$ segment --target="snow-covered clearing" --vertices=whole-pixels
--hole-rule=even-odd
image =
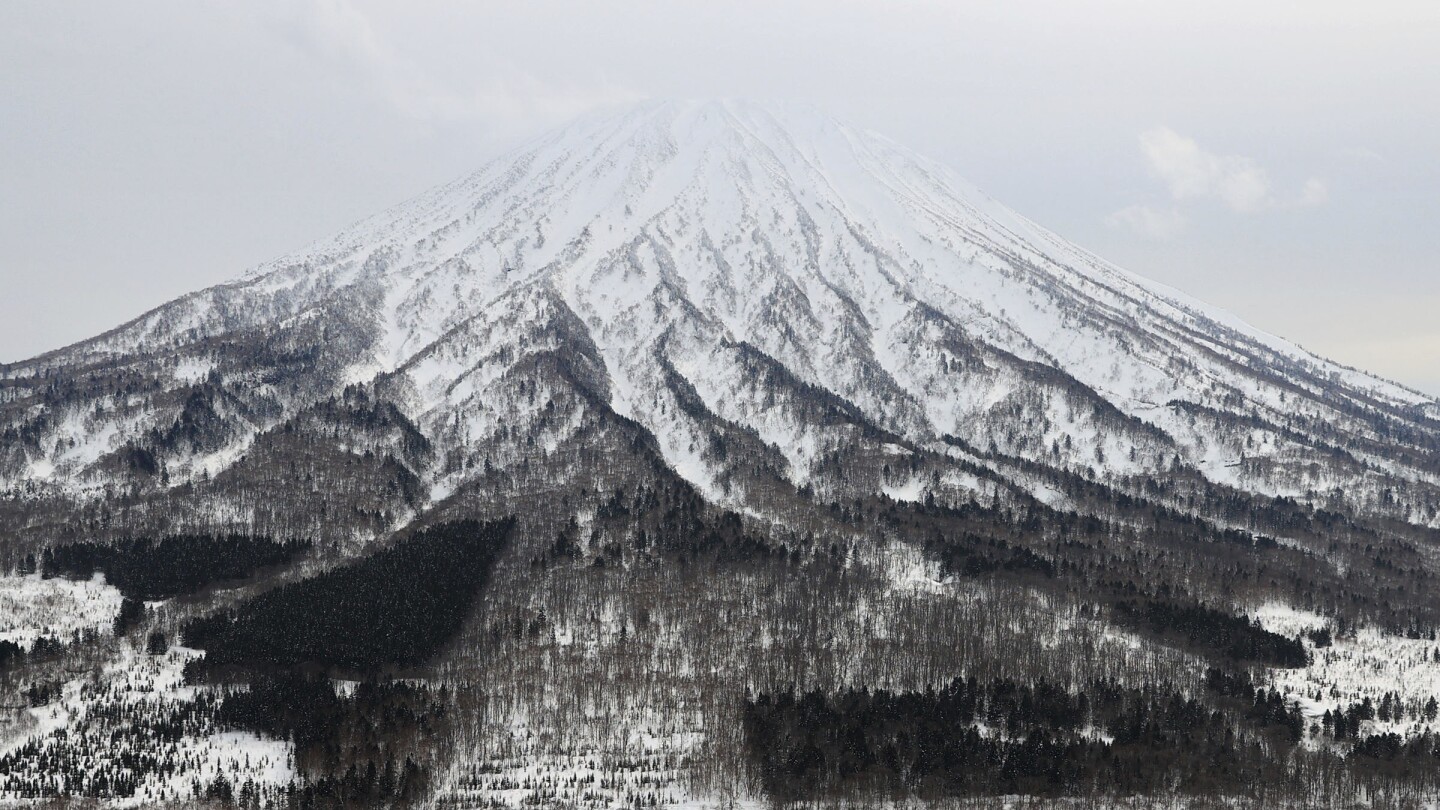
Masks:
[[[123,597],[119,591],[106,583],[103,574],[97,574],[88,581],[74,581],[62,578],[43,578],[38,573],[24,576],[13,575],[0,577],[0,641],[13,641],[28,650],[37,638],[45,635],[67,643],[75,634],[90,630],[108,629],[118,613]]]
[[[1430,698],[1440,699],[1440,642],[1386,634],[1366,626],[1345,637],[1335,637],[1330,647],[1317,647],[1308,637],[1303,640],[1313,659],[1309,667],[1292,669],[1276,668],[1269,671],[1276,687],[1290,700],[1294,700],[1309,719],[1319,718],[1327,711],[1344,710],[1369,698],[1378,709],[1386,693],[1397,695],[1403,710],[1399,719],[1392,717],[1387,721],[1377,719],[1368,723],[1370,733],[1391,732],[1409,736],[1430,729],[1440,729],[1440,724],[1424,718],[1423,707]],[[1266,629],[1289,637],[1333,625],[1323,616],[1273,602],[1261,606],[1253,613]]]

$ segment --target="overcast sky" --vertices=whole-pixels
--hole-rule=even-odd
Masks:
[[[945,162],[1013,208],[1131,270],[1177,287],[1330,357],[1440,396],[1440,6],[1435,2],[1215,0],[1196,2],[1029,0],[904,2],[876,0],[593,2],[372,2],[360,0],[132,0],[126,3],[8,0],[0,4],[0,361],[13,361],[90,336],[178,295],[226,279],[477,166],[518,140],[595,107],[649,98],[735,97],[805,101]]]

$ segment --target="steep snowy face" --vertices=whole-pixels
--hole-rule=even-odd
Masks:
[[[1434,524],[1440,476],[1440,423],[1425,396],[1332,364],[1224,314],[1111,266],[1017,215],[940,166],[879,137],[798,108],[711,102],[646,104],[618,115],[594,116],[539,139],[464,177],[221,287],[186,297],[98,339],[0,372],[12,392],[6,422],[34,439],[0,461],[3,480],[106,480],[98,471],[146,430],[164,432],[175,422],[205,428],[189,445],[160,448],[178,471],[217,472],[255,436],[348,384],[383,383],[406,416],[435,440],[479,446],[513,415],[493,408],[521,363],[542,353],[582,358],[579,384],[590,397],[650,430],[667,462],[713,497],[744,503],[748,493],[726,461],[726,443],[747,442],[781,480],[826,488],[825,472],[846,452],[929,452],[1004,469],[1017,460],[1128,481],[1184,467],[1217,484],[1317,501],[1338,490],[1357,508],[1384,508],[1408,520]],[[162,380],[138,398],[104,390],[37,417],[34,398],[45,369],[98,369]],[[417,470],[445,492],[456,475]],[[268,353],[230,351],[237,342]],[[68,434],[85,450],[60,446]]]

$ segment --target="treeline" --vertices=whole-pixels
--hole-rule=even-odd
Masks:
[[[926,552],[940,563],[942,574],[973,577],[1000,571],[1013,573],[1020,572],[1032,572],[1054,579],[1057,569],[1053,562],[1022,546],[1013,546],[1003,539],[987,538],[967,532],[955,537],[933,540],[925,545]]]
[[[233,609],[195,620],[183,627],[184,644],[206,650],[206,657],[193,662],[189,675],[198,677],[202,670],[232,665],[267,668],[311,664],[348,670],[375,671],[392,666],[411,666],[424,662],[458,631],[514,527],[514,518],[491,523],[464,521],[435,525],[370,557],[263,594]]]
[[[194,592],[212,583],[246,578],[259,569],[285,563],[310,549],[309,541],[297,540],[276,541],[270,538],[229,535],[186,534],[158,539],[126,539],[112,545],[85,542],[52,547],[43,552],[40,566],[43,576],[87,579],[99,572],[128,598],[136,600],[159,600]]]
[[[296,766],[308,775],[302,786],[291,786],[286,801],[291,807],[362,806],[399,801],[403,806],[425,794],[432,768],[428,758],[444,735],[450,712],[447,690],[413,683],[364,681],[356,685],[350,695],[338,695],[330,680],[289,672],[256,675],[248,691],[229,694],[216,712],[217,727],[245,729],[294,742]],[[214,783],[205,787],[205,796],[223,799],[227,785]]]
[[[1211,667],[1207,672],[1205,683],[1207,690],[1223,698],[1230,698],[1242,711],[1245,718],[1258,726],[1282,729],[1290,742],[1298,742],[1304,735],[1304,718],[1297,706],[1286,701],[1279,691],[1256,686],[1250,675],[1243,673],[1238,674]]]
[[[1291,668],[1308,666],[1310,660],[1302,642],[1264,630],[1257,622],[1199,605],[1188,605],[1151,599],[1140,601],[1120,600],[1115,605],[1115,616],[1122,622],[1138,626],[1160,635],[1182,639],[1190,645],[1202,648],[1238,662],[1250,661]]]
[[[557,533],[554,541],[542,547],[530,560],[531,567],[544,568],[581,562],[599,567],[623,565],[626,560],[670,561],[683,563],[759,565],[799,563],[802,555],[799,546],[774,541],[748,529],[739,514],[710,506],[690,484],[677,479],[653,485],[640,484],[632,489],[617,488],[596,508],[590,537],[581,537],[578,523],[573,517]]]
[[[1081,591],[1087,599],[1097,599],[1111,607],[1114,620],[1229,662],[1255,662],[1284,667],[1306,667],[1310,660],[1302,642],[1267,631],[1252,620],[1189,601],[1161,597],[1133,580],[1097,579],[1087,582]],[[970,577],[998,574],[1044,580],[1067,579],[1072,586],[1085,575],[1071,558],[1097,549],[1071,536],[1055,547],[1057,560],[1052,560],[1015,541],[961,528],[966,522],[994,518],[994,511],[972,505],[949,509],[932,505],[912,507],[910,511],[924,517],[937,516],[951,521],[945,533],[937,531],[923,543],[926,554],[938,562],[944,575]],[[1044,525],[1037,512],[1004,520],[1021,533],[1040,534]],[[1107,530],[1092,518],[1076,517],[1077,534],[1102,534]],[[1161,581],[1159,594],[1177,594],[1178,590]],[[1316,644],[1329,638],[1317,631]]]
[[[1094,682],[1074,693],[1048,683],[1023,684],[1002,680],[979,684],[973,679],[955,680],[939,691],[901,692],[855,690],[829,695],[820,692],[764,694],[746,700],[743,715],[746,751],[768,793],[778,801],[907,796],[931,798],[994,795],[1072,796],[1077,795],[1217,795],[1263,781],[1276,785],[1288,777],[1257,735],[1270,721],[1230,715],[1168,687],[1124,688],[1112,682]]]
[[[1177,470],[1159,480],[1144,478],[1094,480],[1016,458],[982,453],[1000,464],[1066,493],[1065,505],[1046,505],[1020,489],[1008,489],[995,505],[947,501],[941,488],[919,503],[896,502],[882,497],[858,498],[831,505],[844,522],[863,525],[871,518],[942,552],[966,532],[1026,549],[1053,565],[1058,586],[1079,594],[1093,593],[1108,581],[1152,583],[1151,596],[1170,597],[1158,588],[1167,584],[1188,602],[1217,603],[1232,596],[1243,602],[1258,593],[1395,632],[1429,634],[1437,624],[1437,608],[1422,598],[1432,578],[1421,550],[1434,539],[1435,531],[1394,521],[1346,515],[1302,505],[1293,500],[1263,498],[1213,484],[1191,471]],[[1008,556],[964,542],[971,548],[951,562],[954,572],[1005,573]],[[1320,548],[1349,560],[1345,576],[1316,562]],[[923,475],[932,463],[916,455],[911,462],[911,475]],[[1296,542],[1281,546],[1273,537],[1285,537]]]
[[[1377,704],[1370,696],[1343,709],[1327,710],[1321,720],[1323,730],[1337,740],[1354,739],[1358,737],[1366,722],[1376,720],[1383,723],[1399,723],[1409,719],[1427,724],[1434,723],[1440,715],[1440,704],[1433,695],[1420,704],[1417,700],[1409,709],[1398,693],[1386,692]]]
[[[70,647],[54,635],[41,635],[33,641],[28,649],[13,640],[0,640],[0,672],[4,672],[7,668],[24,666],[28,664],[56,661],[64,657]],[[98,640],[98,633],[93,627],[74,632],[70,640],[70,644],[81,647],[95,644]]]

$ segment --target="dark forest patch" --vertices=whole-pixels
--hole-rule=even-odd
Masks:
[[[942,573],[946,575],[973,577],[996,572],[1017,573],[1031,572],[1053,580],[1058,570],[1053,562],[1022,546],[1013,546],[1003,539],[985,538],[968,532],[953,537],[932,540],[925,545],[926,553],[939,561]]]
[[[1290,668],[1305,667],[1311,662],[1301,641],[1264,630],[1258,623],[1243,616],[1235,616],[1200,605],[1186,605],[1157,600],[1130,601],[1122,600],[1115,604],[1115,616],[1120,621],[1164,637],[1180,639],[1187,644],[1238,662],[1255,662]]]
[[[305,664],[364,671],[421,664],[457,633],[513,529],[514,519],[490,523],[462,521],[434,526],[366,559],[255,597],[234,610],[219,613],[187,623],[183,635],[186,645],[206,649],[205,666],[286,667]]]
[[[747,753],[770,796],[783,801],[846,797],[1121,794],[1215,793],[1258,781],[1283,782],[1286,774],[1255,737],[1242,731],[1251,724],[1243,715],[1231,716],[1169,688],[1126,689],[1111,682],[1093,682],[1077,693],[1046,683],[1028,685],[1002,680],[980,684],[973,679],[956,681],[937,691],[892,693],[884,690],[765,695],[746,700],[743,720]]]
[[[216,582],[246,578],[259,569],[285,563],[310,549],[310,542],[294,540],[278,542],[268,538],[231,535],[219,536],[192,534],[158,539],[125,539],[111,546],[87,542],[51,547],[42,554],[41,570],[45,576],[62,576],[73,579],[86,579],[99,572],[128,598],[139,600],[159,600],[194,592]]]

